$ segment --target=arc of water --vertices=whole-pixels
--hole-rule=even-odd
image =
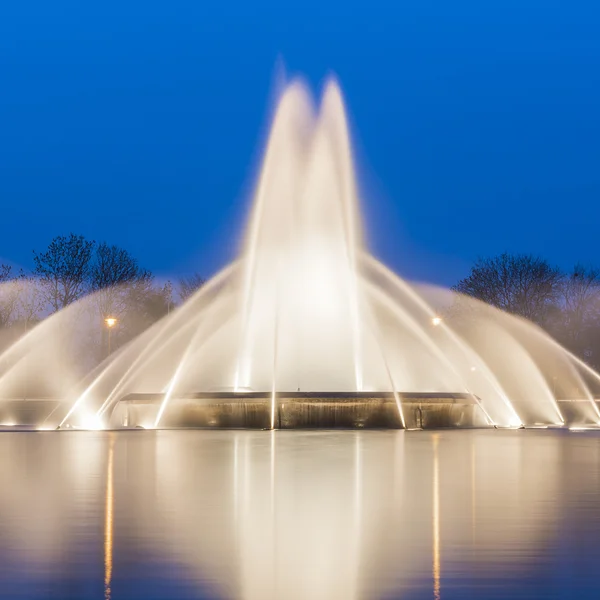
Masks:
[[[582,360],[569,351],[565,349],[561,345],[561,347],[567,354],[572,361],[577,365],[587,372],[587,373],[600,382],[600,374],[599,374]],[[600,424],[600,410],[597,405],[592,395],[584,381],[581,382],[588,393],[587,396],[590,402],[597,417],[597,424]],[[555,344],[554,340],[552,340]]]
[[[238,261],[232,263],[219,272],[207,283],[189,300],[187,306],[181,307],[180,311],[171,314],[154,324],[133,342],[139,342],[143,339],[160,339],[163,344],[171,340],[181,332],[181,327],[177,328],[173,326],[173,321],[183,321],[184,317],[194,306],[194,298],[202,298],[212,292],[226,281],[229,276],[238,268]],[[99,366],[100,372],[92,380],[78,397],[60,423],[59,427],[63,426],[74,412],[88,399],[89,395],[98,384],[109,374],[109,370],[116,364],[117,357],[123,358],[124,354],[132,351],[133,346],[130,344],[120,350],[104,361],[103,365]],[[132,375],[136,368],[146,360],[152,358],[161,349],[151,343],[146,345],[127,368],[95,415],[100,418],[111,404],[127,380]]]
[[[371,324],[371,331],[373,335],[383,363],[391,388],[396,404],[399,416],[403,429],[406,429],[406,424],[401,399],[394,381],[393,375],[390,369],[386,354],[381,341],[381,332],[374,317],[372,307],[368,303],[368,319]]]
[[[154,339],[160,338],[161,345],[148,344],[137,356],[121,377],[97,413],[97,417],[103,415],[113,402],[128,380],[133,376],[135,369],[145,361],[153,359],[162,349],[165,345],[173,341],[185,332],[185,328],[190,327],[190,322],[183,319],[194,307],[194,303],[203,298],[226,281],[238,264],[234,263],[218,273],[209,283],[199,290],[184,311],[176,315],[180,324],[177,328],[174,323],[168,320],[157,323],[160,327],[156,329]],[[202,315],[193,316],[196,322]],[[210,302],[203,310],[210,310]],[[99,381],[95,380],[90,388]]]
[[[427,335],[426,338],[426,345],[442,363],[462,381],[462,377],[455,367],[446,356],[433,342]],[[487,421],[489,425],[495,426],[495,422],[483,405],[479,397],[466,388],[472,395]],[[393,311],[398,310],[396,306],[383,291],[373,286],[373,290],[381,294],[387,301],[388,308]],[[423,329],[416,324],[412,319],[405,320],[413,332],[419,333],[423,333]],[[393,382],[388,362],[384,357],[384,363],[393,386]],[[482,363],[481,358],[477,362]],[[383,353],[380,346],[380,351]]]
[[[559,407],[558,402],[554,394],[550,393],[552,406],[556,413],[560,422],[559,424],[565,425],[565,420]],[[529,352],[526,348],[522,347],[523,352],[530,358],[533,363],[537,366],[534,358],[531,352]],[[542,375],[540,371],[540,377]]]
[[[72,305],[65,308],[51,316],[47,320],[40,323],[27,332],[20,338],[5,350],[0,353],[0,363],[6,361],[10,356],[15,354],[18,350],[22,350],[23,354],[17,357],[15,361],[0,375],[0,384],[21,364],[25,362],[28,358],[28,352],[27,348],[23,348],[34,335],[38,335],[42,331],[50,328],[56,324],[51,319],[64,315],[66,311],[73,311],[76,307]]]
[[[484,374],[487,380],[509,410],[520,426],[523,426],[523,422],[503,388],[491,371],[487,364],[470,346],[470,345],[443,322],[440,325],[442,329],[470,360],[475,362]],[[370,255],[365,254],[363,258],[371,266],[383,276],[388,281],[400,291],[405,294],[430,318],[436,317],[433,310],[409,285],[398,277],[384,265],[379,261]],[[482,408],[485,415],[495,426],[496,424],[484,408],[479,398],[478,400],[479,404]],[[435,349],[439,354],[439,349],[434,345]],[[447,357],[442,358],[449,363]]]
[[[443,364],[460,379],[462,378],[448,358],[431,339],[429,336],[424,333],[423,327],[410,316],[403,313],[384,290],[375,286],[371,282],[367,282],[370,293],[379,298],[387,308],[400,320],[407,326],[410,331],[420,337],[429,351]]]
[[[171,378],[155,419],[154,427],[157,428],[168,405],[174,392],[175,386],[184,368],[188,364],[189,360],[193,355],[194,344],[203,332],[200,326],[191,340],[190,340],[174,374]],[[210,338],[204,340],[205,344],[209,340],[228,323],[232,319],[229,319],[223,323],[208,337]]]
[[[165,410],[170,401],[173,391],[178,380],[181,372],[186,362],[187,357],[189,353],[186,352],[183,357],[170,381],[163,399],[160,405],[154,424],[154,428],[157,428]]]
[[[89,395],[98,384],[108,375],[110,367],[116,364],[115,360],[121,353],[125,353],[131,348],[127,347],[112,355],[109,362],[84,390],[73,404],[59,425],[59,428],[63,426],[74,412],[88,399]],[[127,369],[118,382],[113,388],[95,415],[100,418],[111,404],[113,399],[118,392],[123,382],[133,370],[144,358],[148,358],[149,352],[152,356],[151,344],[142,351]],[[156,331],[160,332],[166,328],[166,324],[161,321],[154,325],[151,329],[146,332],[147,336],[141,335],[150,338],[152,333]]]
[[[205,334],[205,330],[202,326],[210,322],[209,318],[204,320],[198,327],[194,335],[188,344],[185,351],[173,376],[170,381],[166,392],[156,417],[154,425],[155,429],[159,425],[163,415],[171,399],[177,382],[184,368],[188,364],[189,360],[193,355],[196,341],[200,338],[201,334]],[[222,322],[218,328],[212,332],[208,339],[203,339],[206,344],[211,338],[231,321],[232,317]]]
[[[70,322],[78,323],[78,316],[84,313],[90,298],[97,296],[98,292],[95,294],[84,296],[71,304],[50,315],[35,325],[30,329],[26,328],[25,333],[7,348],[0,351],[0,363],[7,361],[7,359],[21,351],[23,353],[0,377],[0,383],[17,367],[28,358],[28,344],[33,345],[36,338],[45,337],[44,339],[50,338],[54,328],[61,337],[63,328],[58,325],[68,317]]]
[[[582,360],[572,353],[543,331],[533,327],[530,332],[542,339],[547,343],[570,359],[573,363],[581,368],[591,376],[600,382],[600,375]],[[597,418],[597,424],[600,424],[600,411],[588,387],[583,380],[577,370],[573,368],[572,373],[577,376],[580,384],[587,392],[586,396],[592,407],[592,409]],[[555,407],[563,423],[565,422],[557,402],[556,398],[554,398]]]
[[[498,311],[504,319],[511,319],[510,324],[521,329],[527,325],[527,335],[534,336],[558,350],[568,355],[568,351],[554,340],[545,332],[536,325],[522,317],[505,313],[488,305],[484,305],[489,309]],[[538,369],[540,376],[545,379],[545,377],[539,366],[533,353],[513,335],[510,331],[505,329],[506,334],[511,336]],[[565,425],[565,420],[554,394],[549,389],[549,394],[551,397],[551,404],[559,419],[561,425]],[[573,374],[578,375],[575,371]]]

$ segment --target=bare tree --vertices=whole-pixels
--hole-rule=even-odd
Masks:
[[[185,302],[188,298],[196,292],[199,288],[203,286],[206,281],[207,280],[198,273],[195,273],[190,276],[181,278],[178,283],[178,292],[181,300]]]
[[[173,283],[168,279],[162,287],[162,294],[165,300],[167,308],[167,315],[171,312],[174,304],[173,295]]]
[[[16,281],[18,292],[18,299],[17,306],[18,320],[24,324],[25,330],[33,324],[39,321],[46,302],[38,280],[33,276],[21,270]]]
[[[89,288],[91,292],[95,292],[95,302],[102,317],[119,315],[125,311],[131,299],[129,287],[143,285],[152,278],[151,272],[139,267],[137,260],[127,251],[114,245],[109,245],[104,242],[96,246],[89,274]]]
[[[34,252],[34,272],[40,279],[44,296],[54,312],[58,311],[80,298],[87,290],[91,265],[91,261],[95,242],[86,240],[83,236],[72,234],[68,236],[58,236],[51,241],[46,252],[40,253]]]
[[[3,283],[10,280],[11,278],[12,267],[9,265],[4,264],[0,264],[0,283]]]
[[[556,337],[566,346],[581,357],[595,365],[600,364],[600,269],[587,267],[578,264],[564,280],[562,288],[562,306],[552,330]]]
[[[556,309],[560,298],[563,276],[558,268],[551,266],[546,260],[530,255],[510,255],[505,253],[495,257],[477,260],[468,277],[458,282],[452,290],[478,299],[508,312],[524,317],[540,324]]]
[[[15,280],[12,276],[12,267],[4,264],[0,264],[0,328],[6,328],[10,326],[16,315],[18,301],[19,295]]]
[[[157,321],[169,313],[171,304],[171,287],[169,281],[163,286],[156,286],[152,277],[138,281],[135,285],[128,287],[128,304],[122,319],[122,325],[119,329],[119,340],[123,343],[133,338]]]

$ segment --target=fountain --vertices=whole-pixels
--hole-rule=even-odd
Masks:
[[[6,397],[9,383],[23,380],[25,363],[35,366],[36,377],[54,377],[55,369],[43,359],[48,356],[71,374],[61,379],[58,405],[50,407],[42,423],[52,427],[252,427],[269,429],[307,427],[497,427],[597,425],[600,415],[593,393],[600,376],[532,324],[444,289],[407,283],[369,254],[364,242],[345,109],[338,84],[329,80],[317,110],[305,85],[297,81],[287,86],[277,106],[240,257],[206,284],[183,305],[84,375],[71,373],[65,349],[64,323],[81,320],[88,298],[46,320],[3,353],[0,396]]]

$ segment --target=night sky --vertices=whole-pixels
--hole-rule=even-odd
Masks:
[[[126,247],[148,268],[165,277],[197,270],[208,276],[225,263],[238,247],[266,135],[280,61],[290,74],[303,73],[317,91],[330,71],[338,75],[349,107],[369,243],[375,253],[404,275],[451,285],[465,274],[474,258],[504,251],[537,253],[566,269],[578,260],[600,266],[600,2],[542,0],[287,1],[131,0],[124,2],[20,0],[1,3],[0,26],[0,260],[31,268],[33,249],[43,249],[53,236],[73,232]]]

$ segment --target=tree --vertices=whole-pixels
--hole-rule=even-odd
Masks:
[[[89,290],[95,294],[95,300],[102,318],[119,315],[125,311],[131,298],[129,288],[152,280],[152,274],[139,266],[137,261],[127,250],[103,242],[96,246],[89,274]]]
[[[139,300],[138,296],[131,290],[144,290],[151,285],[153,277],[150,272],[140,267],[137,260],[126,250],[115,245],[109,245],[104,241],[95,246],[89,271],[89,281],[88,290],[92,294],[88,306],[92,311],[93,322],[97,322],[101,332],[100,339],[96,335],[96,331],[92,328],[92,337],[89,342],[91,346],[97,345],[98,356],[105,357],[108,345],[109,333],[105,325],[105,320],[109,317],[116,318],[118,324],[114,331],[110,331],[111,339],[111,346],[114,350],[127,339],[128,317],[132,311],[132,304]]]
[[[145,296],[141,304],[141,313],[145,319],[146,323],[146,327],[161,319],[170,312],[172,287],[169,281],[163,285],[152,289]]]
[[[181,299],[184,302],[192,295],[201,287],[203,286],[206,281],[207,280],[198,273],[195,273],[188,277],[184,277],[179,279],[178,292]]]
[[[119,333],[121,344],[134,338],[154,323],[168,314],[171,306],[171,286],[169,282],[162,286],[155,286],[153,277],[149,277],[127,288],[128,294],[127,307],[121,321]]]
[[[0,284],[10,280],[11,279],[11,275],[12,267],[8,265],[4,264],[0,264]]]
[[[21,270],[16,282],[18,293],[17,312],[19,321],[24,324],[24,328],[27,329],[33,324],[40,320],[40,314],[44,308],[45,302],[38,280],[33,276]]]
[[[46,252],[40,253],[34,252],[34,272],[40,279],[44,296],[54,313],[77,300],[87,291],[93,251],[96,242],[86,240],[83,236],[79,236],[72,233],[68,236],[58,236],[51,241]]]
[[[27,275],[21,270],[17,276],[13,276],[11,267],[6,265],[0,265],[0,328],[2,332],[0,347],[6,348],[27,332],[31,323],[37,321],[44,303],[39,294],[39,287],[35,279]]]
[[[537,257],[523,254],[511,255],[505,253],[492,258],[478,259],[472,268],[470,274],[453,287],[454,291],[476,298],[503,310],[526,318],[542,325],[556,307],[560,298],[563,276],[558,268],[552,266],[546,261]]]
[[[592,364],[600,365],[600,269],[585,267],[578,263],[569,275],[564,278],[562,289],[562,302],[561,310],[553,326],[552,331],[562,344]]]
[[[15,317],[16,313],[19,295],[15,281],[12,275],[12,267],[5,264],[0,264],[0,328],[5,328],[9,327]]]

